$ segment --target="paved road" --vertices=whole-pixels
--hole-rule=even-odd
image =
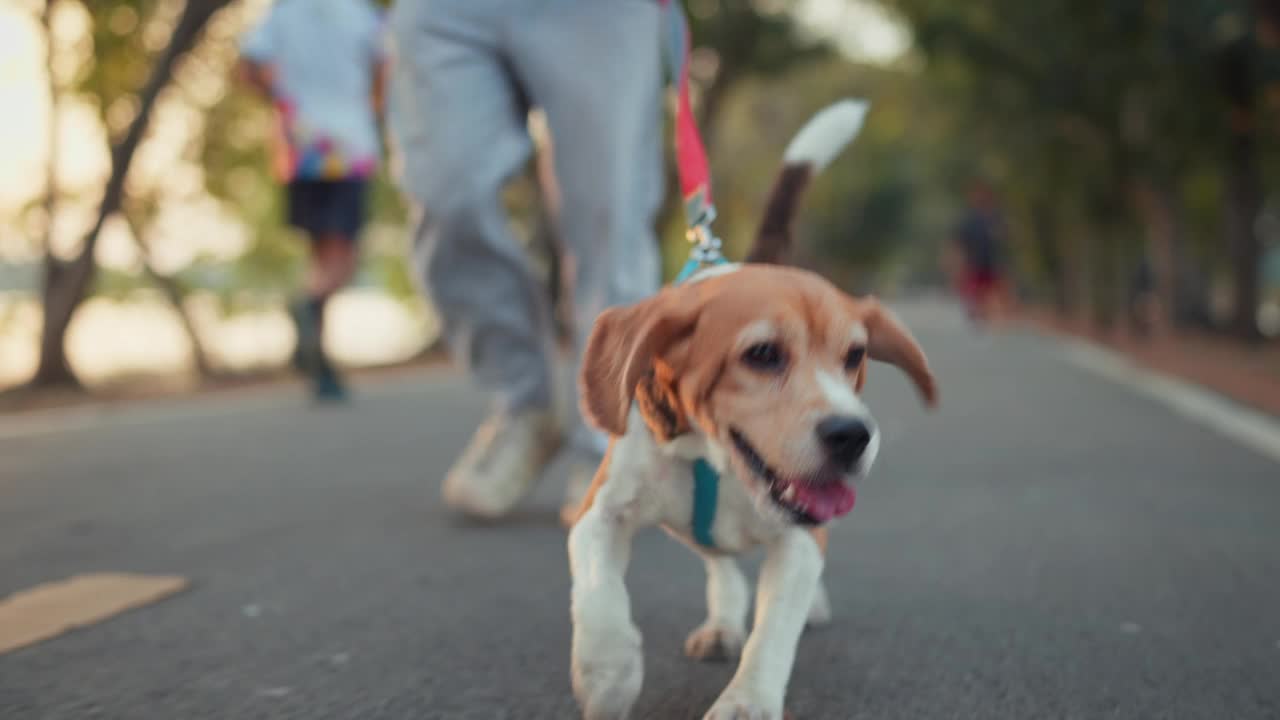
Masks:
[[[51,421],[0,436],[0,595],[77,573],[104,570],[184,574],[193,588],[174,598],[0,657],[0,719],[375,718],[569,718],[567,576],[562,533],[553,520],[559,489],[550,481],[506,527],[476,527],[448,517],[437,498],[438,478],[483,408],[458,377],[441,373],[369,385],[350,410],[316,412],[286,392],[137,410],[105,420]],[[1140,395],[1068,363],[1058,344],[1028,335],[977,339],[936,308],[908,309],[940,373],[945,407],[927,416],[894,371],[874,370],[868,393],[888,436],[881,463],[852,517],[833,532],[828,574],[837,620],[801,642],[788,705],[803,720],[862,718],[1188,718],[1219,719],[1280,718],[1280,465]],[[636,713],[643,718],[698,718],[730,676],[729,667],[697,665],[681,656],[681,641],[703,612],[700,566],[684,549],[656,531],[639,541],[630,576],[638,622],[646,637],[646,685]]]

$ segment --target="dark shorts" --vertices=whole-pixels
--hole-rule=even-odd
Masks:
[[[367,180],[294,180],[287,185],[287,218],[289,224],[308,233],[313,241],[324,235],[340,234],[351,242],[355,242],[365,219],[367,198]]]

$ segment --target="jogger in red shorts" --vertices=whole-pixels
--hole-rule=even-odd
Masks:
[[[1004,309],[1007,286],[1004,270],[1003,244],[1004,226],[997,210],[993,192],[984,182],[976,181],[970,190],[968,207],[954,233],[954,240],[959,251],[961,266],[957,283],[957,291],[965,302],[969,315],[975,322],[986,323],[998,319]]]

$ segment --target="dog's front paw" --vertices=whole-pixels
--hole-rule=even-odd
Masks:
[[[691,658],[704,661],[725,661],[737,658],[740,654],[745,643],[746,635],[744,629],[731,627],[708,619],[699,627],[690,633],[685,642],[685,654]]]
[[[781,701],[759,697],[754,693],[729,688],[725,690],[715,704],[705,715],[703,720],[784,720],[784,712]]]
[[[586,720],[622,720],[628,717],[640,691],[643,679],[643,662],[641,638],[633,625],[621,625],[596,628],[576,628],[573,643],[571,669],[574,694]]]

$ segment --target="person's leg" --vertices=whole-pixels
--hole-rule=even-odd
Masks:
[[[358,239],[365,220],[367,183],[364,179],[346,179],[322,183],[322,222],[313,240],[312,249],[312,260],[307,279],[309,303],[318,338],[323,337],[328,300],[351,281],[358,266]],[[314,390],[320,399],[341,400],[347,395],[337,369],[320,342],[313,371]]]
[[[997,269],[991,268],[986,271],[984,275],[983,295],[984,299],[984,312],[988,326],[997,327],[1001,325],[1004,319],[1004,296],[1005,290],[1003,276]]]
[[[327,299],[347,285],[354,275],[358,258],[356,238],[344,232],[332,231],[319,234],[312,247],[312,262],[308,272],[306,285],[309,297]]]
[[[310,377],[316,397],[323,400],[343,399],[345,393],[335,369],[323,350],[323,333],[325,308],[330,297],[349,281],[355,270],[357,257],[356,242],[365,214],[365,182],[361,180],[298,180],[289,185],[289,222],[306,233],[309,239],[310,257],[301,296],[289,306],[298,334],[298,344],[294,363]]]
[[[326,225],[324,184],[318,181],[302,179],[291,182],[287,187],[287,211],[288,223],[306,235],[309,248],[308,267],[301,294],[289,304],[289,311],[294,323],[297,336],[294,364],[298,369],[314,379],[322,363],[321,318],[326,295],[321,293],[323,269],[321,244]]]
[[[317,279],[316,293],[327,298],[345,287],[354,277],[358,264],[358,251],[359,237],[365,223],[367,211],[368,180],[356,178],[330,182],[327,201],[328,215],[325,229],[318,239],[319,263],[322,272]]]
[[[399,49],[392,86],[392,125],[404,154],[403,185],[418,205],[415,254],[424,288],[442,320],[447,343],[457,359],[495,400],[495,415],[480,431],[446,478],[444,490],[448,503],[475,516],[496,517],[505,514],[520,500],[559,447],[559,426],[555,419],[549,314],[545,294],[531,273],[526,256],[509,229],[499,194],[505,182],[527,162],[532,146],[525,127],[527,114],[503,60],[503,26],[513,12],[511,3],[494,0],[443,0],[395,4],[391,25]]]
[[[313,296],[327,298],[342,289],[354,276],[358,262],[358,240],[366,219],[367,209],[368,181],[360,177],[324,182],[324,223],[314,242],[314,263],[308,279],[308,285]]]
[[[326,324],[327,310],[330,298],[347,283],[354,271],[356,258],[354,239],[340,232],[325,232],[319,234],[312,244],[312,263],[307,276],[308,299],[307,310],[309,318],[314,324],[316,343],[312,361],[309,369],[314,393],[318,400],[344,400],[347,395],[345,386],[333,361],[324,349],[322,340]]]
[[[980,328],[984,326],[986,320],[985,309],[985,300],[981,270],[971,263],[966,267],[964,285],[964,300],[968,316],[973,324]]]
[[[539,16],[520,20],[522,31],[514,41],[516,69],[536,104],[545,110],[555,146],[554,160],[560,193],[560,226],[571,258],[574,313],[575,375],[593,321],[605,307],[637,301],[655,292],[660,282],[660,261],[652,224],[662,196],[663,87],[659,4],[642,2],[580,2],[572,0],[548,0]],[[568,404],[576,413],[570,441],[576,461],[565,508],[575,508],[605,447],[606,437],[582,424],[575,399]]]

